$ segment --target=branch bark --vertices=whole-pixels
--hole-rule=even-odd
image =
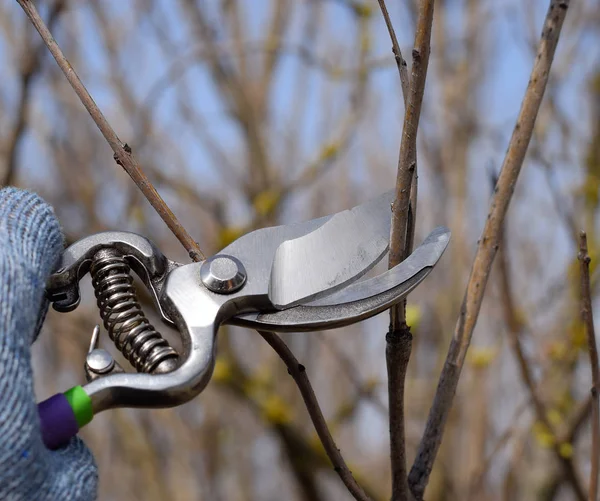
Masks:
[[[570,2],[566,0],[551,0],[545,21],[530,79],[504,161],[491,205],[474,260],[458,320],[440,378],[423,437],[418,449],[416,459],[409,476],[409,483],[411,490],[417,499],[422,499],[441,442],[444,429],[451,407],[467,352],[481,307],[486,286],[499,243],[503,222],[520,172],[522,167],[548,80],[551,66],[563,24]]]
[[[420,3],[413,53],[412,75],[409,82],[408,74],[384,0],[378,0],[391,38],[395,57],[398,65],[405,106],[405,113],[400,148],[397,174],[395,199],[392,209],[392,224],[390,240],[389,268],[396,266],[411,253],[414,236],[417,193],[417,135],[428,67],[434,7],[434,0],[424,0]],[[392,475],[392,501],[407,501],[410,495],[407,480],[404,398],[406,375],[412,347],[412,335],[405,319],[406,300],[390,309],[390,327],[386,337],[386,361],[388,377],[390,452]]]
[[[257,331],[275,351],[287,366],[289,374],[293,377],[300,391],[316,431],[335,470],[348,490],[357,501],[372,501],[356,481],[344,460],[332,437],[315,395],[304,366],[299,362],[284,341],[275,333],[264,331]]]
[[[408,95],[401,141],[396,184],[396,196],[392,211],[392,228],[391,232],[389,266],[392,267],[400,263],[404,258],[407,247],[406,243],[409,238],[406,232],[409,211],[411,190],[410,188],[416,166],[417,134],[425,86],[430,50],[431,31],[433,19],[434,0],[424,0],[420,7],[414,47],[412,54],[413,60],[411,81]]]
[[[112,128],[65,56],[47,27],[41,18],[32,0],[16,0],[20,5],[38,32],[74,90],[114,152],[114,160],[124,169],[160,216],[187,251],[191,259],[198,261],[206,259],[198,245],[184,228],[156,190],[133,155],[130,147],[121,141]]]
[[[389,269],[396,266],[410,254],[414,237],[417,193],[416,157],[417,145],[417,134],[428,66],[434,1],[424,0],[420,6],[413,52],[412,79],[409,79],[406,62],[402,56],[396,35],[384,0],[378,0],[392,43],[392,48],[398,67],[405,107],[405,114],[400,148],[396,186],[396,197],[392,209],[392,227],[390,241]],[[390,309],[390,328],[386,338],[386,361],[388,376],[390,451],[392,475],[392,501],[408,500],[409,493],[407,481],[404,410],[405,379],[412,346],[412,335],[405,319],[406,301]]]
[[[394,55],[398,69],[401,83],[404,103],[406,107],[409,92],[409,87],[410,83],[406,60],[403,58],[399,44],[386,5],[385,0],[378,0],[379,5],[387,27],[392,43],[392,51]]]
[[[597,344],[596,344],[591,295],[589,266],[591,259],[588,253],[586,233],[582,231],[580,235],[580,247],[578,258],[580,260],[581,278],[581,317],[586,329],[592,374],[592,387],[591,391],[592,401],[592,434],[591,457],[591,465],[588,501],[596,501],[598,497],[598,475],[600,464],[600,414],[599,403],[600,377]]]

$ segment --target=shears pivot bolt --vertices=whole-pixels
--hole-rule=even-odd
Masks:
[[[229,294],[237,291],[243,287],[247,279],[247,274],[242,262],[234,257],[226,255],[217,255],[205,260],[200,269],[200,275],[202,283],[211,291],[220,294]]]

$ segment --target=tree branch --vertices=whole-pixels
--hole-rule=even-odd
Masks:
[[[386,360],[388,379],[389,416],[390,448],[390,455],[392,474],[392,501],[405,501],[409,499],[409,492],[407,480],[407,469],[404,400],[406,375],[412,347],[412,337],[410,327],[406,326],[395,331],[390,330],[386,336]]]
[[[550,70],[562,27],[570,2],[566,0],[551,0],[530,79],[507,151],[483,232],[477,249],[458,320],[440,378],[424,434],[418,449],[416,459],[409,476],[410,488],[417,499],[422,499],[442,438],[444,429],[451,407],[467,352],[481,307],[486,286],[494,258],[498,248],[503,222],[525,157],[548,80]]]
[[[408,95],[401,141],[396,184],[396,196],[392,211],[392,228],[391,232],[389,266],[392,267],[398,264],[404,259],[407,248],[406,243],[409,238],[406,233],[410,202],[410,188],[416,166],[417,135],[429,59],[434,0],[423,0],[420,8],[413,52],[413,60],[410,90]]]
[[[335,470],[344,484],[355,499],[359,501],[371,501],[364,491],[358,484],[352,475],[330,433],[326,422],[321,410],[304,366],[298,361],[284,341],[274,333],[265,331],[257,331],[276,352],[287,366],[289,374],[293,377],[300,391],[316,431]]]
[[[400,75],[405,106],[405,112],[398,164],[395,199],[392,209],[392,225],[390,241],[389,268],[396,266],[410,254],[414,237],[417,189],[416,179],[417,151],[417,134],[426,80],[429,59],[434,7],[434,0],[424,0],[420,3],[413,53],[412,76],[409,83],[406,68],[384,0],[378,0],[389,32]],[[404,395],[406,374],[412,346],[412,335],[405,317],[406,300],[390,309],[390,327],[386,337],[386,361],[388,377],[390,452],[392,475],[392,501],[403,501],[409,499],[406,461]]]
[[[403,58],[399,44],[386,5],[385,0],[378,0],[379,5],[387,27],[392,43],[392,49],[397,65],[399,73],[402,89],[404,103],[406,107],[409,93],[409,87],[410,83],[406,60]]]
[[[580,235],[580,250],[578,255],[581,265],[581,317],[586,329],[589,351],[592,375],[592,387],[591,391],[592,401],[592,434],[591,457],[591,467],[588,501],[596,501],[598,497],[598,475],[600,464],[600,412],[599,405],[600,377],[598,355],[595,334],[590,286],[590,279],[589,266],[591,259],[588,253],[586,233],[582,231]]]
[[[46,46],[52,54],[74,90],[114,152],[115,161],[124,169],[183,246],[194,261],[200,261],[205,257],[198,245],[179,222],[176,217],[158,193],[142,170],[140,165],[132,154],[131,149],[127,144],[122,143],[94,101],[65,56],[40,16],[35,6],[31,0],[16,0],[39,33]]]

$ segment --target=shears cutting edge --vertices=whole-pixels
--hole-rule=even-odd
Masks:
[[[106,350],[97,348],[98,332],[96,328],[85,364],[87,383],[51,397],[38,405],[44,442],[51,449],[64,444],[99,412],[118,407],[160,408],[180,405],[196,397],[209,383],[215,360],[215,339],[219,325],[227,324],[278,332],[314,331],[346,326],[374,316],[400,301],[427,277],[449,244],[450,232],[446,227],[437,227],[408,258],[393,268],[372,278],[359,280],[386,255],[389,247],[391,212],[394,193],[390,191],[362,205],[328,216],[304,222],[260,229],[244,235],[205,261],[185,265],[167,259],[151,241],[137,234],[125,232],[103,232],[86,237],[69,246],[64,252],[60,269],[50,277],[45,293],[56,311],[65,312],[75,309],[80,301],[79,281],[90,272],[103,325],[116,346],[138,372],[125,372]],[[133,282],[132,269],[148,290],[163,322],[179,331],[182,347],[176,351],[144,316]]]

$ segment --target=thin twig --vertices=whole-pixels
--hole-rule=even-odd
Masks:
[[[591,467],[589,489],[589,501],[596,501],[598,496],[598,476],[600,465],[600,410],[599,405],[600,377],[597,344],[596,344],[591,295],[589,266],[591,259],[588,253],[587,240],[586,232],[580,232],[580,250],[578,255],[581,265],[581,317],[586,329],[589,351],[592,375],[592,387],[591,391],[592,401],[592,434],[591,457]]]
[[[404,102],[406,107],[409,93],[409,87],[410,83],[406,60],[403,58],[399,44],[386,5],[385,0],[378,0],[392,43],[392,49],[397,65],[400,77]]]
[[[453,401],[458,382],[482,303],[485,289],[499,243],[504,219],[525,157],[548,80],[550,70],[562,27],[570,2],[566,0],[551,0],[530,79],[504,161],[483,232],[477,250],[458,319],[430,412],[423,437],[418,449],[416,459],[409,476],[410,488],[417,499],[422,499],[441,442],[444,429]]]
[[[434,7],[434,0],[423,0],[420,5],[413,52],[412,76],[409,84],[405,61],[402,57],[396,36],[384,0],[378,0],[389,31],[399,70],[405,105],[405,112],[398,164],[395,199],[392,209],[392,227],[390,241],[389,268],[396,266],[410,254],[414,238],[417,188],[416,177],[417,155],[417,136],[429,59]],[[406,300],[390,309],[390,327],[386,337],[386,362],[388,377],[390,452],[392,475],[392,501],[404,501],[409,499],[407,476],[404,399],[405,380],[412,347],[412,335],[406,321]]]
[[[573,443],[591,413],[592,405],[592,398],[590,394],[588,397],[578,403],[576,408],[572,413],[566,426],[559,432],[557,440],[560,443]]]
[[[333,465],[336,472],[340,477],[342,481],[354,498],[359,501],[370,501],[370,499],[354,478],[331,435],[304,367],[296,358],[284,341],[274,333],[265,331],[257,331],[276,352],[287,366],[289,374],[293,377],[300,391],[316,431],[323,445],[325,450]]]
[[[31,0],[16,0],[39,33],[46,46],[52,54],[74,90],[114,152],[115,161],[124,169],[183,246],[194,261],[200,261],[205,257],[198,245],[179,222],[173,213],[158,193],[142,170],[127,144],[122,143],[102,113],[72,67],[43,21]]]
[[[250,407],[253,411],[264,418],[266,423],[279,438],[288,457],[293,473],[300,483],[302,477],[306,478],[320,476],[322,472],[331,473],[331,462],[323,448],[318,446],[317,442],[306,436],[302,426],[295,424],[293,419],[281,419],[277,416],[269,417],[265,407],[271,393],[276,391],[269,382],[264,389],[266,393],[253,391],[257,383],[263,388],[263,384],[258,382],[240,361],[238,354],[226,343],[222,347],[220,360],[227,365],[226,375],[213,381],[234,395]],[[365,474],[358,471],[355,477],[364,479],[361,484],[368,497],[377,501],[383,501],[384,497],[380,494],[379,484],[376,488],[369,484]],[[305,497],[301,499],[313,501],[313,497]]]
[[[392,49],[398,68],[402,91],[403,100],[406,110],[410,89],[410,78],[407,67],[407,63],[402,54],[390,16],[386,5],[385,0],[378,0],[379,5],[387,27],[392,43]],[[415,137],[415,163],[414,170],[411,182],[410,197],[406,228],[406,239],[404,257],[405,259],[412,251],[414,237],[417,206],[418,178],[418,174],[416,158],[416,135]],[[426,66],[423,73],[423,80],[426,77],[427,69]],[[431,13],[433,15],[433,3]],[[429,35],[427,42],[431,39]],[[419,23],[424,20],[419,19]],[[414,45],[417,46],[416,40]]]

